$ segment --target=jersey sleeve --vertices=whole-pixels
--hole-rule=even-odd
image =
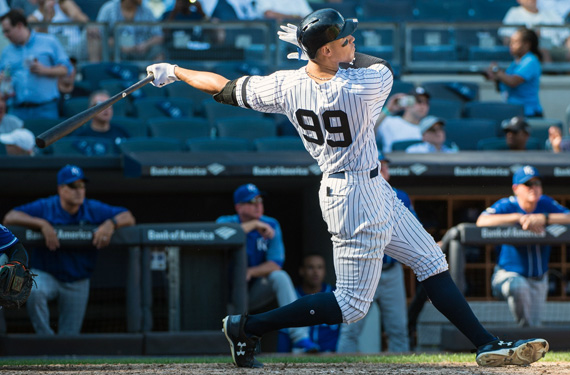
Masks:
[[[516,68],[512,73],[513,74],[519,76],[527,81],[540,74],[540,64],[538,60],[534,59],[529,56],[527,56],[521,60],[520,64],[518,64]]]
[[[503,214],[510,213],[514,212],[508,208],[510,207],[509,200],[511,198],[502,198],[489,207],[485,209],[482,213],[482,215]]]
[[[552,198],[544,196],[547,198],[546,203],[546,208],[547,212],[552,213],[559,213],[570,214],[570,209],[562,205]]]
[[[45,199],[40,199],[35,201],[18,206],[13,209],[17,211],[23,212],[31,216],[36,217],[45,218],[44,211],[44,209],[46,201]]]
[[[271,240],[267,251],[267,255],[266,259],[269,261],[272,261],[276,263],[281,267],[283,266],[285,259],[285,251],[282,236],[282,232],[280,226],[278,222],[274,222],[274,227],[275,235]]]
[[[239,223],[239,221],[237,215],[227,215],[225,216],[221,216],[216,219],[216,223]]]
[[[118,206],[114,206],[101,202],[97,200],[90,199],[86,199],[84,204],[88,204],[88,209],[92,212],[94,223],[92,224],[98,224],[102,223],[106,220],[115,216],[120,213],[124,212],[129,210],[127,208]]]
[[[252,109],[262,112],[271,113],[283,113],[282,102],[283,96],[282,83],[285,76],[275,73],[267,76],[245,76],[238,79],[235,90],[237,103],[241,107]]]

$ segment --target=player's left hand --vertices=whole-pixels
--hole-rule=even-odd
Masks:
[[[150,83],[157,87],[162,87],[166,85],[179,80],[175,73],[175,69],[176,65],[165,63],[157,63],[159,64],[154,64],[147,67],[147,73],[150,74],[152,73],[154,76],[154,80]]]
[[[93,245],[98,249],[100,249],[108,246],[111,240],[111,238],[114,232],[114,226],[108,219],[96,229],[93,236]]]
[[[542,214],[527,214],[521,216],[519,222],[523,230],[528,230],[535,233],[543,233],[545,229],[545,216]]]

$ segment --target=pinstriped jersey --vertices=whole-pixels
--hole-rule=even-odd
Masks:
[[[349,69],[339,69],[337,73],[331,80],[318,84],[308,76],[304,67],[297,70],[278,71],[268,76],[246,76],[239,79],[236,85],[236,98],[239,106],[263,112],[283,114],[287,116],[300,135],[305,147],[317,162],[323,173],[332,173],[342,171],[365,171],[375,168],[378,164],[378,153],[374,131],[374,124],[392,88],[393,76],[389,67],[383,64],[374,64],[367,68]]]

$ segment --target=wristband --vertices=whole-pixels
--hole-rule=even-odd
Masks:
[[[549,215],[548,213],[544,213],[545,221],[545,226],[549,225]]]
[[[381,112],[388,116],[391,116],[391,112],[389,111],[387,107],[383,107]]]

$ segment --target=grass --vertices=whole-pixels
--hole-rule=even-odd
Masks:
[[[474,363],[475,355],[471,353],[430,353],[428,354],[390,355],[385,354],[352,356],[342,355],[286,355],[270,354],[259,356],[260,360],[265,363],[280,363],[284,362],[291,363],[409,363]],[[9,366],[58,365],[105,364],[161,364],[184,363],[229,363],[231,360],[229,356],[182,357],[115,357],[93,358],[13,358],[0,360],[0,366]],[[551,352],[541,361],[554,362],[570,362],[570,352]]]

